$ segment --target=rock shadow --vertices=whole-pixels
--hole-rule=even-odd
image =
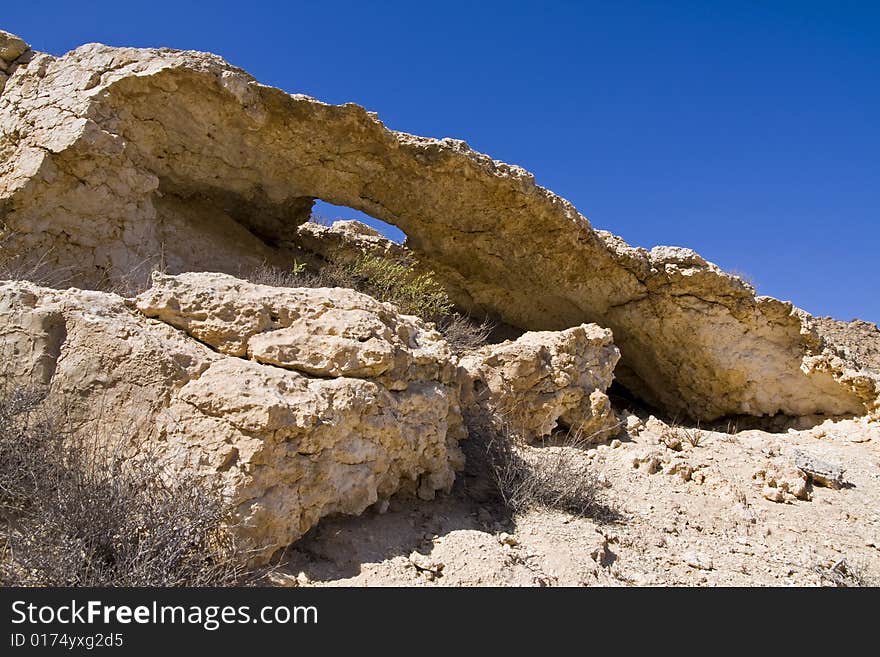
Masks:
[[[439,495],[434,501],[425,501],[414,498],[393,498],[385,512],[381,513],[374,507],[359,516],[334,516],[325,518],[298,541],[286,549],[281,556],[278,568],[279,573],[295,576],[302,573],[312,582],[318,583],[356,577],[365,565],[381,563],[399,557],[407,558],[415,552],[425,556],[430,555],[434,547],[434,541],[458,530],[471,530],[492,534],[504,529],[506,525],[498,520],[496,512],[463,495],[459,485],[451,494]]]

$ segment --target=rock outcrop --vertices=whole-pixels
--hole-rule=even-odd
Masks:
[[[463,311],[488,315],[525,330],[560,330],[590,321],[612,329],[622,357],[616,378],[637,396],[672,413],[706,420],[729,415],[856,415],[877,408],[880,384],[827,352],[801,312],[784,302],[757,296],[752,288],[686,249],[659,247],[650,251],[631,247],[610,233],[596,230],[570,203],[537,185],[527,170],[493,160],[455,139],[428,139],[388,130],[373,114],[354,104],[335,106],[261,85],[246,73],[209,54],[158,49],[129,49],[87,44],[59,58],[32,52],[4,62],[8,77],[0,101],[0,219],[4,228],[2,264],[20,269],[39,265],[80,286],[123,285],[145,274],[158,259],[172,273],[188,270],[238,271],[261,262],[288,264],[315,198],[361,210],[401,228],[422,263],[436,272]]]
[[[73,430],[134,455],[150,455],[173,471],[194,472],[219,481],[236,507],[235,524],[261,560],[300,537],[322,517],[336,513],[355,514],[401,490],[429,499],[437,490],[448,489],[464,460],[457,441],[463,437],[457,369],[441,336],[415,318],[398,315],[392,307],[346,289],[279,289],[256,285],[221,274],[190,274],[178,277],[156,275],[155,286],[133,302],[104,292],[47,289],[24,281],[0,284],[0,371],[7,384],[45,385]]]
[[[862,368],[880,374],[880,329],[875,323],[859,320],[855,320],[848,322],[836,320],[828,317],[813,317],[811,322],[833,352],[850,363],[851,368]]]
[[[309,221],[301,225],[297,232],[297,243],[308,253],[316,255],[328,262],[347,262],[357,259],[361,254],[368,253],[375,256],[402,259],[412,254],[409,249],[383,236],[376,230],[359,221],[349,220],[339,220],[328,226]]]
[[[533,441],[550,435],[557,427],[569,429],[573,436],[584,445],[602,441],[621,431],[621,425],[605,392],[613,380],[613,370],[619,358],[619,351],[613,344],[611,331],[589,324],[557,332],[530,332],[515,340],[485,347],[462,358],[461,364],[470,379],[462,394],[470,426],[487,426],[496,430],[507,431],[527,441]]]
[[[10,70],[22,56],[30,51],[29,45],[22,39],[10,33],[0,30],[0,93],[3,92]]]

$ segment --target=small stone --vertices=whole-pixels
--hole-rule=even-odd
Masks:
[[[844,479],[844,470],[841,466],[824,461],[810,454],[798,450],[794,452],[794,458],[795,466],[809,478],[814,483],[818,485],[834,489],[841,489],[846,483]]]
[[[419,571],[425,573],[429,573],[433,576],[438,576],[443,570],[446,565],[442,562],[431,559],[428,555],[424,555],[414,550],[409,557],[409,561]],[[433,577],[429,576],[428,579],[433,581]]]
[[[642,470],[649,474],[653,474],[661,471],[663,461],[659,453],[653,450],[641,454],[635,457],[632,462],[633,466]]]
[[[681,451],[683,447],[682,440],[679,434],[673,430],[668,430],[662,434],[660,439],[662,444],[663,444],[669,449],[675,451]]]
[[[637,436],[643,430],[645,425],[642,420],[638,417],[634,415],[628,415],[626,419],[626,429],[627,433],[631,436]]]
[[[679,461],[672,464],[667,468],[665,472],[670,475],[678,474],[682,480],[686,482],[691,480],[694,470],[694,468],[688,463]]]
[[[785,494],[783,490],[775,488],[769,486],[765,486],[762,491],[762,496],[766,499],[773,502],[780,503],[785,502]]]
[[[712,560],[706,556],[695,552],[687,552],[682,557],[684,563],[693,568],[701,570],[713,570],[714,566]]]
[[[664,422],[653,415],[650,415],[644,423],[645,429],[653,433],[659,434],[663,432],[668,429],[668,425]]]
[[[809,500],[810,496],[807,478],[803,472],[796,468],[789,462],[781,458],[774,461],[769,461],[760,469],[753,474],[753,479],[764,484],[762,496],[771,501],[781,503],[796,500]]]
[[[620,447],[622,443],[619,439],[615,439],[611,441],[610,445],[612,449],[616,449]]]

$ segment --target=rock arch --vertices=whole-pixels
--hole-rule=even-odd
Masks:
[[[876,407],[878,383],[824,349],[806,314],[787,303],[755,295],[753,288],[686,249],[659,247],[647,252],[593,227],[568,201],[537,185],[529,172],[478,153],[460,140],[425,138],[388,130],[373,114],[354,104],[335,106],[266,86],[216,56],[205,53],[118,48],[89,43],[60,58],[29,52],[6,64],[10,75],[0,99],[0,216],[6,228],[6,257],[39,259],[68,274],[69,283],[86,286],[122,279],[159,254],[170,271],[194,269],[232,272],[249,261],[286,262],[296,245],[296,228],[307,220],[314,198],[354,208],[402,228],[410,246],[443,279],[461,308],[492,314],[521,329],[563,329],[589,320],[611,328],[623,357],[616,376],[639,397],[675,413],[706,420],[728,415],[859,414]]]

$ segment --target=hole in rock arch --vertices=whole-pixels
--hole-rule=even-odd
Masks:
[[[385,237],[399,244],[403,244],[406,239],[406,234],[396,226],[349,207],[334,205],[316,198],[311,215],[311,220],[328,225],[334,221],[341,220],[354,220],[359,221],[377,230]]]

